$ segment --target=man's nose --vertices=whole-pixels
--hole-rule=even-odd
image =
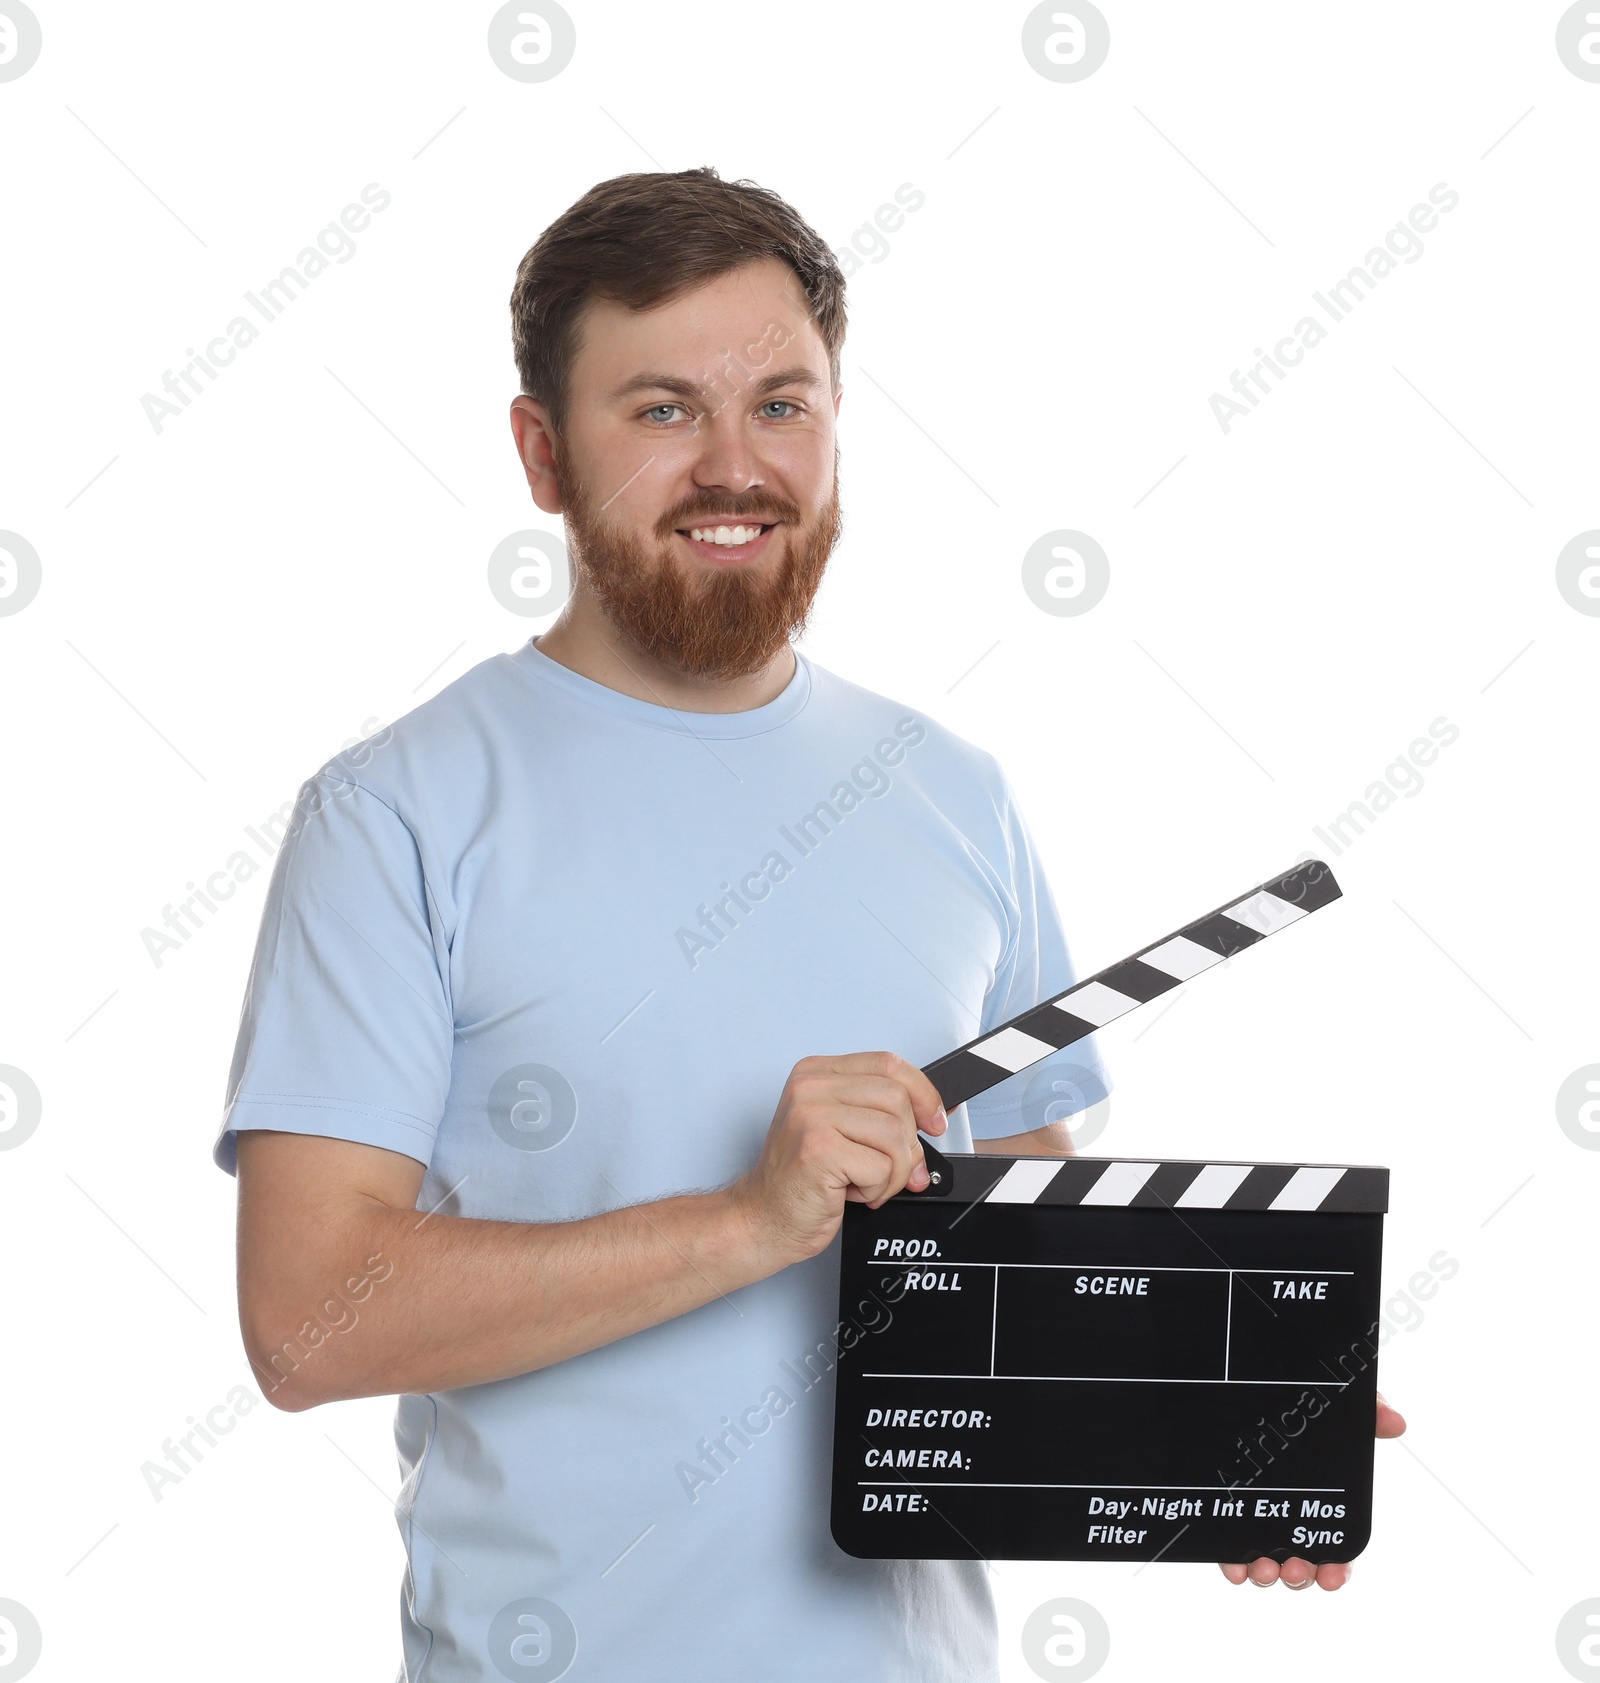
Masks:
[[[764,481],[764,471],[756,441],[746,433],[742,418],[730,404],[717,415],[702,419],[696,437],[698,448],[692,468],[693,477],[698,487],[741,493],[760,486]]]

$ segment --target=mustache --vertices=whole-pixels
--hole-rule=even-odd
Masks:
[[[673,514],[658,525],[658,534],[664,538],[681,529],[704,524],[713,519],[719,523],[776,524],[799,524],[800,510],[793,505],[740,507],[734,499],[714,504],[706,504]]]

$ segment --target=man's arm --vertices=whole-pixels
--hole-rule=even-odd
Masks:
[[[974,1150],[981,1153],[1023,1156],[1034,1155],[1057,1156],[1076,1156],[1076,1151],[1067,1120],[1058,1120],[1031,1131],[995,1139],[973,1139]],[[1099,1107],[1108,1105],[1110,1100],[1103,1098],[1075,1115],[1071,1119],[1082,1131],[1101,1115]]]
[[[887,1051],[802,1059],[788,1077],[757,1163],[729,1187],[637,1204],[566,1223],[508,1223],[417,1210],[425,1166],[410,1156],[354,1142],[258,1128],[238,1133],[238,1291],[244,1347],[270,1401],[291,1412],[342,1398],[440,1390],[489,1382],[550,1365],[674,1317],[821,1252],[837,1232],[847,1200],[875,1207],[906,1185],[928,1184],[916,1130],[940,1135],[947,1126],[937,1092],[921,1070]]]
[[[291,1412],[347,1397],[439,1390],[493,1381],[550,1364],[687,1311],[769,1274],[768,1250],[730,1190],[676,1197],[568,1223],[528,1224],[429,1214],[415,1208],[425,1166],[411,1157],[352,1141],[251,1129],[238,1135],[238,1279],[241,1325],[247,1354],[270,1402]]]

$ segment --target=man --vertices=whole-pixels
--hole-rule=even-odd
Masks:
[[[927,1185],[918,1129],[960,1151],[1071,1152],[1066,1122],[1025,1112],[1015,1077],[946,1117],[919,1066],[1073,982],[1067,946],[1028,831],[996,759],[916,712],[831,675],[794,649],[840,531],[836,443],[844,282],[827,247],[776,195],[696,169],[602,182],[553,224],[522,261],[511,305],[520,377],[511,424],[535,503],[566,521],[574,570],[572,595],[550,631],[480,665],[377,737],[328,763],[304,788],[268,894],[215,1158],[239,1178],[240,1326],[269,1397],[291,1411],[339,1398],[398,1393],[405,1683],[564,1675],[632,1683],[995,1678],[996,1620],[982,1562],[855,1561],[832,1543],[827,1514],[839,1222],[845,1205]],[[1082,1104],[1108,1086],[1092,1044],[1067,1049]],[[360,1304],[341,1320],[330,1293]]]

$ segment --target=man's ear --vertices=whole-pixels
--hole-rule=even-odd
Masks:
[[[555,435],[549,412],[541,402],[526,395],[519,395],[511,401],[510,421],[520,459],[535,503],[545,513],[558,514],[563,511],[554,466],[553,440]]]

